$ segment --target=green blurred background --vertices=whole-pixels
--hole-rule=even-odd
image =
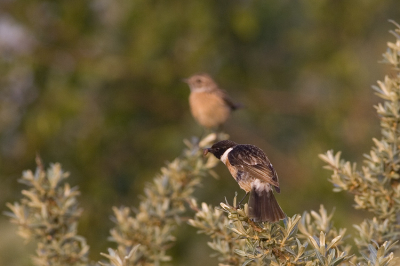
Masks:
[[[81,205],[84,211],[78,232],[86,237],[91,248],[90,259],[100,260],[99,253],[116,246],[107,240],[109,230],[113,225],[109,218],[114,205],[137,206],[145,183],[151,180],[165,162],[178,156],[183,148],[183,139],[201,135],[204,130],[195,123],[189,112],[188,102],[189,88],[180,80],[197,72],[208,72],[236,101],[244,104],[246,108],[236,112],[225,126],[225,130],[235,142],[256,144],[266,152],[279,174],[282,193],[276,197],[288,215],[318,208],[322,202],[330,211],[336,205],[335,224],[352,229],[351,223],[359,223],[366,214],[352,209],[352,197],[343,193],[334,194],[327,179],[330,173],[322,169],[323,164],[316,155],[329,149],[342,150],[345,158],[360,163],[372,144],[371,138],[380,134],[378,118],[372,106],[378,101],[369,87],[388,72],[386,65],[378,64],[388,42],[395,39],[387,32],[395,27],[387,19],[400,20],[399,0],[293,0],[255,1],[237,0],[167,1],[137,0],[130,1],[92,0],[48,1],[30,0],[0,0],[0,211],[6,210],[5,203],[19,200],[22,187],[17,181],[24,169],[35,169],[34,156],[38,152],[46,163],[59,162],[71,173],[70,184],[79,186]],[[207,237],[196,234],[194,229],[182,224],[176,245],[170,252],[175,258],[171,265],[216,265],[218,260],[209,257],[210,249],[206,246]],[[0,218],[0,265],[31,265],[29,258],[35,248],[33,244],[24,245],[4,216]],[[219,181],[208,177],[196,194],[198,199],[217,206],[226,197],[230,200],[239,189],[223,165],[218,165]]]

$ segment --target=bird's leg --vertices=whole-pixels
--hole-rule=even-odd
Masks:
[[[202,129],[202,133],[200,135],[197,140],[197,145],[199,145],[201,141],[204,137],[208,136],[209,132],[209,131],[208,129],[203,127]]]
[[[215,130],[216,137],[217,137],[216,141],[224,140],[223,135],[222,133],[224,132],[223,128],[223,124],[220,124]]]
[[[239,208],[242,202],[247,196],[249,193],[250,192],[246,192],[245,196],[242,198],[236,207],[237,208]]]
[[[199,146],[200,143],[203,137],[206,136],[204,129],[198,139],[197,145]]]
[[[207,136],[211,133],[213,132],[209,130],[211,129],[205,128],[203,126],[203,129],[201,135],[199,137],[197,145],[198,144],[199,144],[202,139]]]

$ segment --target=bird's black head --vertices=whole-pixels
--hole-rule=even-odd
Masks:
[[[219,142],[218,142],[211,146],[213,147],[209,148],[208,148],[204,150],[204,155],[207,155],[208,152],[212,153],[216,158],[220,159],[221,157],[227,149],[231,148],[237,145],[238,144],[230,140],[224,140]]]

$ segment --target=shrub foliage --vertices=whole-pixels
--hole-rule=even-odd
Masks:
[[[210,237],[208,244],[218,258],[220,265],[322,265],[326,266],[345,265],[395,265],[399,262],[392,252],[399,247],[400,171],[400,26],[394,23],[396,29],[390,32],[396,37],[395,43],[388,43],[388,50],[383,54],[384,62],[392,66],[393,72],[372,88],[383,101],[375,107],[380,118],[381,137],[373,139],[374,145],[365,160],[361,170],[353,163],[341,159],[341,153],[330,151],[319,156],[326,164],[325,168],[333,172],[330,179],[336,192],[346,191],[354,196],[355,208],[369,211],[372,217],[355,226],[357,233],[352,244],[343,240],[346,236],[346,229],[333,227],[333,214],[329,214],[321,204],[319,211],[306,212],[288,217],[281,223],[255,223],[247,217],[247,204],[236,207],[236,196],[231,204],[227,201],[216,208],[205,203],[198,204],[193,196],[193,192],[201,182],[202,177],[215,174],[212,169],[218,162],[213,156],[202,158],[202,148],[208,147],[218,139],[226,138],[226,135],[213,133],[201,140],[185,141],[186,147],[181,156],[166,165],[145,189],[138,209],[125,207],[113,207],[115,227],[110,230],[111,240],[117,244],[116,249],[109,249],[107,254],[102,254],[106,260],[98,263],[89,261],[88,256],[89,247],[83,237],[77,234],[77,223],[82,212],[77,203],[78,189],[64,182],[69,175],[62,170],[60,164],[53,164],[46,170],[38,157],[36,172],[25,171],[20,181],[29,188],[22,191],[24,198],[13,204],[8,203],[10,221],[18,225],[18,234],[26,240],[37,240],[37,249],[33,261],[35,265],[113,265],[117,266],[140,265],[158,265],[172,258],[166,253],[175,240],[174,231],[185,223],[181,216],[191,210],[195,215],[187,223]]]

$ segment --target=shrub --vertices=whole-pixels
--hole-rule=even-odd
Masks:
[[[218,139],[227,137],[213,133],[201,140],[185,141],[187,147],[181,156],[166,165],[147,187],[138,209],[133,211],[127,207],[113,208],[115,226],[111,231],[111,240],[117,244],[117,250],[109,249],[109,254],[103,254],[108,260],[100,265],[157,265],[171,259],[166,252],[176,238],[172,234],[183,222],[182,215],[189,209],[194,210],[195,216],[187,222],[212,239],[208,244],[218,257],[221,265],[360,265],[395,265],[400,262],[392,253],[399,246],[400,170],[400,26],[394,23],[398,29],[391,32],[396,38],[396,43],[388,43],[388,50],[383,54],[384,62],[392,66],[394,73],[373,87],[377,95],[384,100],[375,107],[380,118],[381,139],[373,139],[375,145],[366,156],[362,170],[357,170],[357,165],[341,159],[341,153],[330,151],[319,156],[326,164],[325,168],[332,171],[331,181],[336,192],[346,191],[354,196],[355,208],[369,211],[374,216],[355,226],[358,235],[354,239],[354,243],[345,243],[346,229],[333,227],[333,214],[329,214],[321,204],[319,212],[312,211],[288,217],[281,223],[255,223],[247,217],[247,204],[236,208],[236,196],[231,204],[227,201],[215,208],[203,202],[199,207],[192,193],[205,175],[215,175],[212,169],[218,161],[210,155],[207,159],[202,157],[202,148],[209,146]],[[18,225],[18,234],[27,240],[37,240],[37,251],[33,260],[35,265],[84,265],[97,264],[88,260],[89,248],[84,238],[78,235],[76,229],[81,212],[76,198],[79,194],[78,188],[71,188],[64,180],[69,176],[61,168],[60,164],[52,164],[46,172],[41,162],[38,158],[36,172],[25,171],[20,181],[30,188],[22,191],[24,198],[17,203],[7,205],[11,212],[6,212],[12,222]],[[350,254],[352,245],[358,252]]]

